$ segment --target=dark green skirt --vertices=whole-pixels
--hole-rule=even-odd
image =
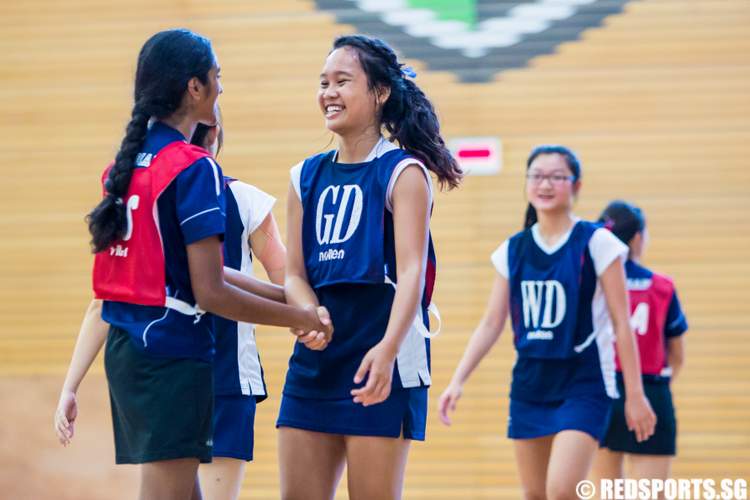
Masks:
[[[131,341],[128,332],[111,326],[108,336],[105,353],[105,368],[109,386],[115,443],[116,464],[134,464],[183,458],[196,458],[205,463],[210,462],[212,454],[213,371],[210,363],[194,359],[175,359],[151,357],[138,349]]]

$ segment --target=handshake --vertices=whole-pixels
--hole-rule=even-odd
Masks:
[[[305,329],[290,328],[291,333],[297,337],[297,341],[303,344],[308,348],[312,350],[324,350],[331,340],[333,332],[333,325],[328,310],[322,306],[317,307],[310,305],[304,308],[307,313],[305,316]]]

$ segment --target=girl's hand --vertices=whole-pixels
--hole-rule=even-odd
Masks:
[[[459,384],[451,382],[441,395],[438,402],[438,409],[441,422],[445,425],[450,426],[452,422],[449,415],[456,410],[457,404],[462,395],[463,387]]]
[[[626,422],[629,430],[635,432],[637,442],[643,442],[650,438],[654,433],[656,422],[656,417],[647,398],[642,394],[638,396],[626,397],[625,404],[625,412]]]
[[[328,311],[324,306],[320,306],[315,309],[310,309],[315,311],[317,321],[319,322],[320,327],[306,333],[300,330],[292,330],[292,333],[298,337],[298,341],[310,349],[315,350],[324,350],[330,342],[333,332],[333,325]]]
[[[54,418],[54,424],[56,433],[61,444],[67,446],[73,437],[74,433],[74,423],[78,413],[76,397],[75,393],[70,391],[62,391]]]
[[[367,377],[367,382],[365,386],[351,391],[354,403],[360,403],[364,406],[374,405],[383,401],[390,395],[392,378],[397,351],[388,344],[381,341],[368,351],[361,363],[354,377],[354,383],[359,384]]]

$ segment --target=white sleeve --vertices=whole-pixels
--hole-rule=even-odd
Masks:
[[[428,206],[431,207],[433,203],[433,190],[432,181],[428,171],[422,162],[414,158],[407,158],[398,163],[393,171],[387,187],[386,200],[386,209],[392,212],[392,195],[397,179],[408,166],[416,164],[421,168],[425,177],[428,187]]]
[[[505,240],[491,255],[491,260],[495,268],[500,275],[509,280],[508,250],[508,240]]]
[[[297,195],[301,201],[301,173],[302,167],[304,162],[300,162],[291,168],[290,172],[291,180],[292,184]]]
[[[276,201],[274,197],[251,185],[238,181],[233,181],[229,186],[237,200],[239,206],[243,212],[243,219],[247,215],[247,222],[246,227],[249,234],[253,233],[268,215]]]
[[[593,260],[596,274],[600,276],[616,258],[620,258],[624,261],[627,259],[629,248],[610,231],[604,228],[598,228],[591,237],[588,247]]]

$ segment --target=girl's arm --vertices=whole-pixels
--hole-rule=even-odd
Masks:
[[[284,287],[287,303],[303,307],[312,307],[317,309],[326,328],[318,331],[312,331],[306,334],[295,332],[299,336],[299,341],[305,344],[309,349],[320,350],[325,348],[331,338],[333,331],[333,326],[328,312],[324,307],[320,307],[317,297],[308,282],[302,248],[302,218],[303,210],[299,197],[290,182],[287,198],[287,237],[286,274]]]
[[[54,419],[56,432],[62,445],[69,444],[74,434],[74,425],[78,410],[76,398],[77,389],[104,343],[106,339],[109,325],[101,319],[102,300],[93,299],[88,307],[81,325],[70,364],[64,381]]]
[[[446,425],[451,425],[449,413],[455,411],[457,403],[462,394],[463,386],[480,362],[497,342],[504,327],[509,311],[509,288],[507,279],[497,273],[489,298],[486,310],[479,324],[473,333],[467,345],[464,353],[458,365],[448,386],[441,395],[438,402],[438,410],[441,421]]]
[[[230,284],[242,290],[276,302],[286,303],[283,287],[260,280],[252,276],[249,276],[239,271],[225,266],[224,273],[225,280]]]
[[[224,266],[225,279],[231,284],[246,291],[277,302],[286,302],[283,285],[285,268],[286,250],[281,240],[273,214],[269,213],[258,227],[249,235],[248,242],[253,253],[260,261],[273,284],[268,283],[230,268]]]
[[[284,285],[287,253],[283,243],[273,214],[269,213],[255,231],[250,234],[249,241],[251,249],[263,266],[271,282],[278,285]]]
[[[635,338],[629,322],[629,307],[624,267],[621,259],[616,258],[599,277],[603,288],[616,337],[618,353],[622,370],[625,388],[625,412],[628,429],[635,432],[637,441],[642,442],[649,438],[654,432],[656,417],[644,393],[642,382],[640,362]]]
[[[419,306],[424,268],[424,250],[427,244],[429,209],[429,192],[424,173],[418,165],[409,165],[399,176],[394,187],[392,197],[396,260],[398,282],[388,323],[383,339],[366,354],[355,375],[354,382],[360,384],[369,371],[366,386],[351,390],[355,403],[361,403],[366,406],[384,401],[390,393],[393,367],[399,348],[415,319]]]
[[[290,327],[306,331],[322,331],[327,327],[322,324],[314,307],[305,309],[276,302],[247,292],[225,281],[222,254],[222,245],[218,237],[211,236],[187,245],[189,272],[194,294],[198,304],[207,311],[237,321]]]
[[[288,302],[300,306],[319,305],[318,299],[308,282],[302,249],[302,205],[291,183],[290,184],[287,199],[287,246],[286,273],[284,286]]]
[[[668,338],[667,351],[668,366],[672,369],[671,379],[674,381],[684,365],[685,353],[685,349],[684,336],[682,335]]]

